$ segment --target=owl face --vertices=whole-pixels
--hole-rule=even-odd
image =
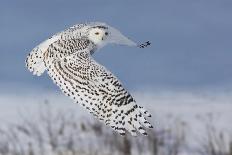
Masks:
[[[109,26],[103,26],[100,25],[92,27],[88,30],[88,39],[98,46],[98,47],[102,47],[109,43],[113,44],[117,44],[131,46],[137,46],[137,44],[131,40],[129,39],[121,33],[121,32],[114,28]]]
[[[102,28],[96,27],[94,28],[92,28],[89,32],[88,38],[94,43],[97,45],[102,45],[109,35],[109,33],[106,28]]]

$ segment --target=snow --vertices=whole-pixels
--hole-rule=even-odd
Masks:
[[[197,128],[196,124],[200,122],[201,117],[208,117],[212,114],[218,127],[229,130],[232,130],[232,112],[232,93],[219,93],[215,94],[211,93],[207,94],[184,92],[132,92],[132,94],[138,103],[148,109],[153,116],[152,120],[154,121],[157,127],[164,124],[161,120],[168,118],[177,118],[189,123],[193,128]],[[50,103],[53,108],[57,109],[73,110],[77,111],[78,115],[82,115],[86,116],[85,111],[81,107],[76,105],[69,98],[58,92],[53,93],[51,92],[38,92],[38,94],[34,93],[27,93],[27,95],[22,95],[23,93],[19,95],[13,94],[15,95],[8,94],[0,95],[0,121],[13,121],[18,118],[18,113],[26,110],[29,112],[37,111],[40,106],[48,102]]]
[[[151,121],[154,127],[158,129],[169,127],[176,127],[178,122],[184,125],[187,132],[187,143],[191,146],[190,150],[198,147],[199,143],[205,136],[207,123],[212,123],[218,131],[222,132],[230,138],[232,131],[232,95],[230,92],[212,93],[204,93],[180,92],[175,91],[171,92],[132,92],[132,94],[137,101],[137,103],[149,110],[152,115]],[[20,121],[20,115],[27,116],[31,119],[36,116],[39,110],[43,105],[49,103],[53,110],[74,111],[78,117],[88,117],[89,119],[93,119],[83,108],[72,103],[72,100],[60,93],[44,92],[36,94],[31,92],[26,95],[10,95],[0,95],[0,121],[4,124]]]

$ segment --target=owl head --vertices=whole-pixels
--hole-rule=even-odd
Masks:
[[[88,39],[98,46],[100,47],[104,46],[109,43],[116,44],[131,46],[136,46],[137,44],[131,40],[129,39],[125,36],[119,31],[116,29],[105,24],[102,23],[97,25],[91,26],[88,30]]]

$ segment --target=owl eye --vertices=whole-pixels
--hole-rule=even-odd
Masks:
[[[97,35],[99,35],[99,32],[94,33]]]
[[[105,32],[106,37],[108,34],[108,32]]]

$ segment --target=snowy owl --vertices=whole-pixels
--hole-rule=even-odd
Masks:
[[[64,94],[70,97],[77,103],[86,108],[90,113],[120,134],[123,135],[128,132],[135,136],[139,133],[147,135],[145,128],[153,128],[146,118],[152,116],[142,107],[137,105],[130,93],[124,89],[120,81],[110,72],[106,68],[95,61],[92,56],[95,51],[110,43],[132,46],[137,46],[141,48],[148,46],[151,43],[147,42],[144,44],[138,45],[126,37],[116,29],[104,23],[96,22],[91,22],[93,23],[79,24],[75,25],[61,32],[54,35],[34,48],[29,54],[26,59],[26,67],[35,75],[39,76],[46,70],[53,82],[57,84]]]

